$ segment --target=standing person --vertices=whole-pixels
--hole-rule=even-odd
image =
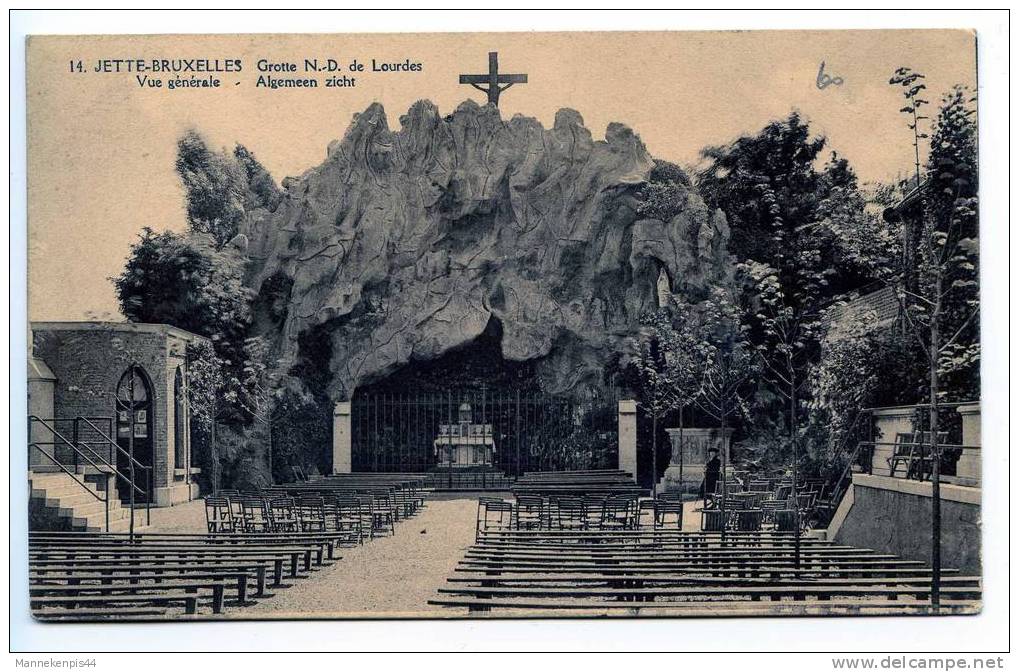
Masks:
[[[705,465],[704,477],[701,488],[702,492],[702,497],[707,508],[708,497],[714,494],[716,485],[719,478],[721,465],[719,457],[719,450],[711,447],[708,451],[709,460]]]

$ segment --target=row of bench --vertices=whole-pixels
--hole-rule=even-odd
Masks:
[[[429,604],[468,609],[468,614],[533,615],[561,612],[601,615],[739,615],[875,613],[930,612],[931,572],[921,562],[810,538],[801,538],[798,563],[793,534],[781,532],[727,532],[724,541],[719,533],[672,530],[479,530],[477,542],[468,549],[453,574]],[[967,613],[979,610],[980,578],[946,570],[942,579],[941,602],[944,611]]]
[[[29,538],[29,592],[33,615],[42,621],[136,620],[221,617],[231,608],[245,606],[340,558],[339,549],[371,538],[384,526],[395,534],[395,523],[415,514],[423,504],[418,478],[376,477],[351,479],[322,479],[246,493],[224,491],[205,499],[207,533],[140,532],[135,534],[60,532],[31,532]],[[356,508],[349,515],[342,503],[354,501]]]
[[[197,618],[223,614],[227,607],[240,607],[287,585],[285,581],[303,576],[340,558],[337,549],[349,541],[349,535],[325,533],[276,533],[268,535],[224,535],[165,533],[125,533],[31,532],[29,538],[29,590],[32,613],[38,619],[48,621],[83,621],[121,619]]]
[[[527,472],[517,479],[511,489],[515,496],[526,495],[539,496],[547,498],[554,497],[596,495],[601,497],[616,495],[626,496],[647,494],[647,490],[636,484],[631,474],[621,470],[586,470],[584,471],[550,472]]]

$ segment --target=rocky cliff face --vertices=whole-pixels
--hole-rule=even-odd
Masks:
[[[242,229],[252,263],[251,285],[271,304],[262,327],[275,337],[284,362],[296,358],[299,335],[314,327],[327,330],[332,343],[331,392],[336,399],[350,396],[356,387],[388,375],[412,360],[427,360],[472,343],[494,318],[502,324],[501,354],[509,360],[536,360],[540,385],[548,392],[574,391],[596,384],[613,352],[620,351],[643,309],[655,307],[660,269],[665,269],[675,289],[699,287],[726,262],[727,225],[721,213],[710,213],[696,193],[685,193],[685,206],[667,222],[638,217],[642,191],[654,164],[637,134],[621,124],[609,124],[603,140],[594,140],[576,110],[560,109],[550,130],[523,115],[504,121],[496,108],[465,102],[445,118],[429,101],[419,101],[400,120],[400,131],[390,130],[382,105],[375,104],[354,118],[343,139],[330,145],[326,161],[299,177],[284,180],[282,197],[245,213]]]

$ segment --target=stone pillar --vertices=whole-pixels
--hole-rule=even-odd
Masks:
[[[956,465],[956,477],[959,485],[979,486],[981,482],[981,453],[979,449],[981,445],[981,416],[979,403],[957,407],[961,417],[962,427],[962,439],[963,451]]]
[[[618,405],[618,468],[631,474],[636,482],[637,476],[637,411],[636,400],[619,400]]]
[[[661,491],[673,491],[680,490],[687,492],[698,489],[703,480],[705,467],[708,460],[707,451],[711,448],[720,449],[720,458],[724,454],[729,473],[733,470],[730,455],[730,445],[733,432],[731,428],[726,428],[724,437],[720,428],[695,428],[682,429],[683,461],[683,475],[680,481],[680,430],[676,428],[666,428],[672,447],[670,463],[663,477]]]
[[[352,473],[352,444],[351,421],[351,401],[342,401],[335,404],[333,416],[333,473]]]
[[[54,393],[56,378],[45,362],[35,357],[29,356],[27,369],[28,377],[28,413],[49,422],[54,418]],[[29,468],[39,467],[43,470],[56,470],[55,464],[43,455],[38,454],[38,450],[43,450],[49,455],[53,456],[53,435],[40,424],[33,422],[29,428],[31,435],[31,440],[47,444],[40,449],[33,449],[29,459]]]

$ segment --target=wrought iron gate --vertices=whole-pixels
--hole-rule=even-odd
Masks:
[[[490,466],[457,463],[457,469],[495,469],[510,475],[518,475],[526,471],[613,467],[617,452],[617,397],[613,391],[597,398],[579,402],[567,398],[516,391],[496,392],[482,390],[405,394],[380,392],[354,395],[352,402],[352,466],[354,471],[397,472],[425,472],[439,468],[442,444],[453,427],[467,417],[467,424],[481,426],[477,431],[490,436],[495,449]]]

